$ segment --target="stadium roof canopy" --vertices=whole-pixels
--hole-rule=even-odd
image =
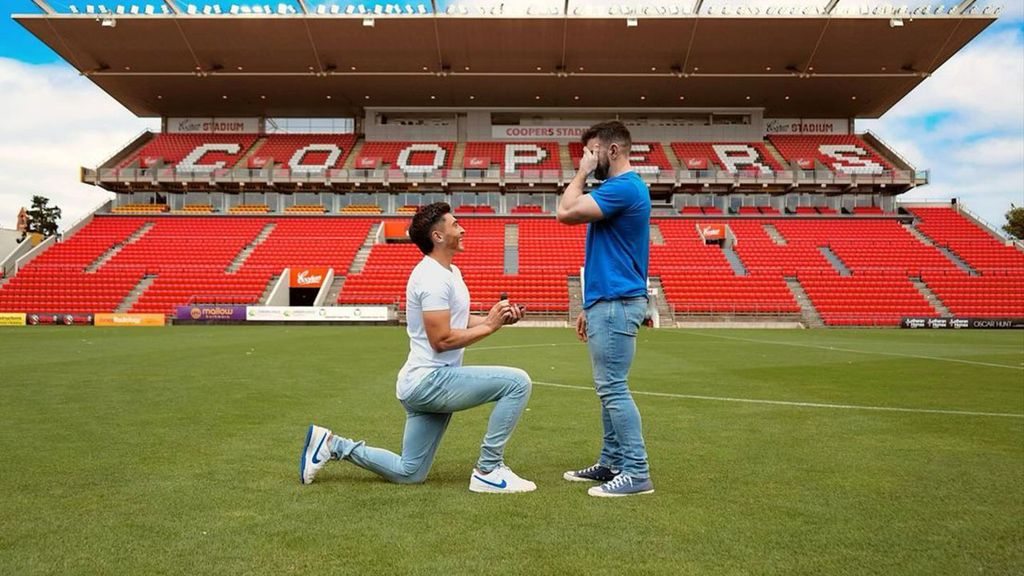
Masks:
[[[879,117],[995,20],[994,13],[966,10],[972,0],[942,14],[831,14],[816,10],[811,15],[711,14],[666,16],[629,15],[489,16],[478,14],[332,14],[328,13],[244,14],[71,14],[52,12],[15,16],[16,20],[123,105],[139,116],[239,116],[318,117],[361,116],[365,107],[598,108],[684,108],[763,107],[769,117]]]

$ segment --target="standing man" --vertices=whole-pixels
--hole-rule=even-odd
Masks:
[[[592,126],[581,138],[584,148],[578,171],[561,198],[557,212],[557,221],[570,225],[589,223],[586,237],[584,283],[584,305],[576,326],[578,337],[587,344],[591,358],[595,388],[600,401],[604,433],[603,446],[597,463],[587,468],[566,472],[564,478],[570,481],[603,482],[587,490],[589,495],[603,497],[628,496],[653,493],[639,411],[628,388],[627,377],[635,354],[637,333],[646,313],[651,202],[648,187],[630,165],[631,135],[621,122],[611,121]],[[604,183],[587,195],[582,192],[590,172]]]
[[[470,315],[470,296],[459,269],[452,262],[455,255],[463,250],[462,241],[465,231],[453,216],[449,204],[437,203],[423,207],[412,219],[408,235],[425,255],[409,276],[406,295],[407,331],[411,342],[408,359],[398,375],[397,396],[407,413],[401,456],[333,433],[325,428],[310,424],[300,459],[300,482],[308,485],[329,459],[348,460],[395,483],[419,483],[425,480],[452,413],[495,401],[476,466],[470,476],[469,491],[498,494],[535,491],[535,484],[518,476],[503,463],[504,448],[529,399],[532,383],[527,373],[517,368],[493,366],[462,366],[464,348],[500,330],[503,325],[516,323],[522,316],[522,309],[503,300],[495,304],[486,317]]]

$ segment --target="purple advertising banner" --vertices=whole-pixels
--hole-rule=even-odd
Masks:
[[[191,306],[178,306],[176,310],[176,320],[183,320],[200,322],[215,321],[245,321],[247,307],[243,305],[195,305]]]

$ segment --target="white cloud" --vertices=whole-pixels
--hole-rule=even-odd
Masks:
[[[13,228],[19,207],[29,205],[33,195],[45,196],[63,209],[62,228],[71,225],[113,195],[99,188],[79,183],[79,166],[96,166],[116,152],[144,129],[158,127],[158,120],[137,118],[100,89],[65,64],[31,65],[0,57],[0,108],[5,114],[4,122],[0,124],[0,227]]]
[[[1003,25],[985,33],[949,61],[881,119],[858,121],[857,128],[873,130],[919,169],[929,169],[931,183],[905,195],[905,199],[947,199],[955,197],[992,224],[1001,225],[1010,204],[1024,205],[1024,88],[1024,34],[1021,27]]]

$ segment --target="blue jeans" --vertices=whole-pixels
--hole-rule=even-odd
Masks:
[[[599,464],[613,469],[617,469],[630,476],[645,478],[649,476],[646,447],[642,434],[641,416],[628,388],[627,377],[636,351],[636,336],[646,315],[647,300],[644,296],[607,301],[598,301],[586,310],[588,347],[591,358],[595,388],[601,403],[604,435]]]
[[[407,416],[401,456],[383,449],[367,446],[362,442],[335,435],[330,446],[331,454],[338,459],[346,459],[395,483],[419,483],[425,480],[439,445],[453,413],[496,401],[481,448],[477,469],[486,474],[503,463],[503,450],[529,399],[532,383],[527,372],[516,368],[494,366],[441,367],[427,375],[406,399],[401,401],[407,412]]]

